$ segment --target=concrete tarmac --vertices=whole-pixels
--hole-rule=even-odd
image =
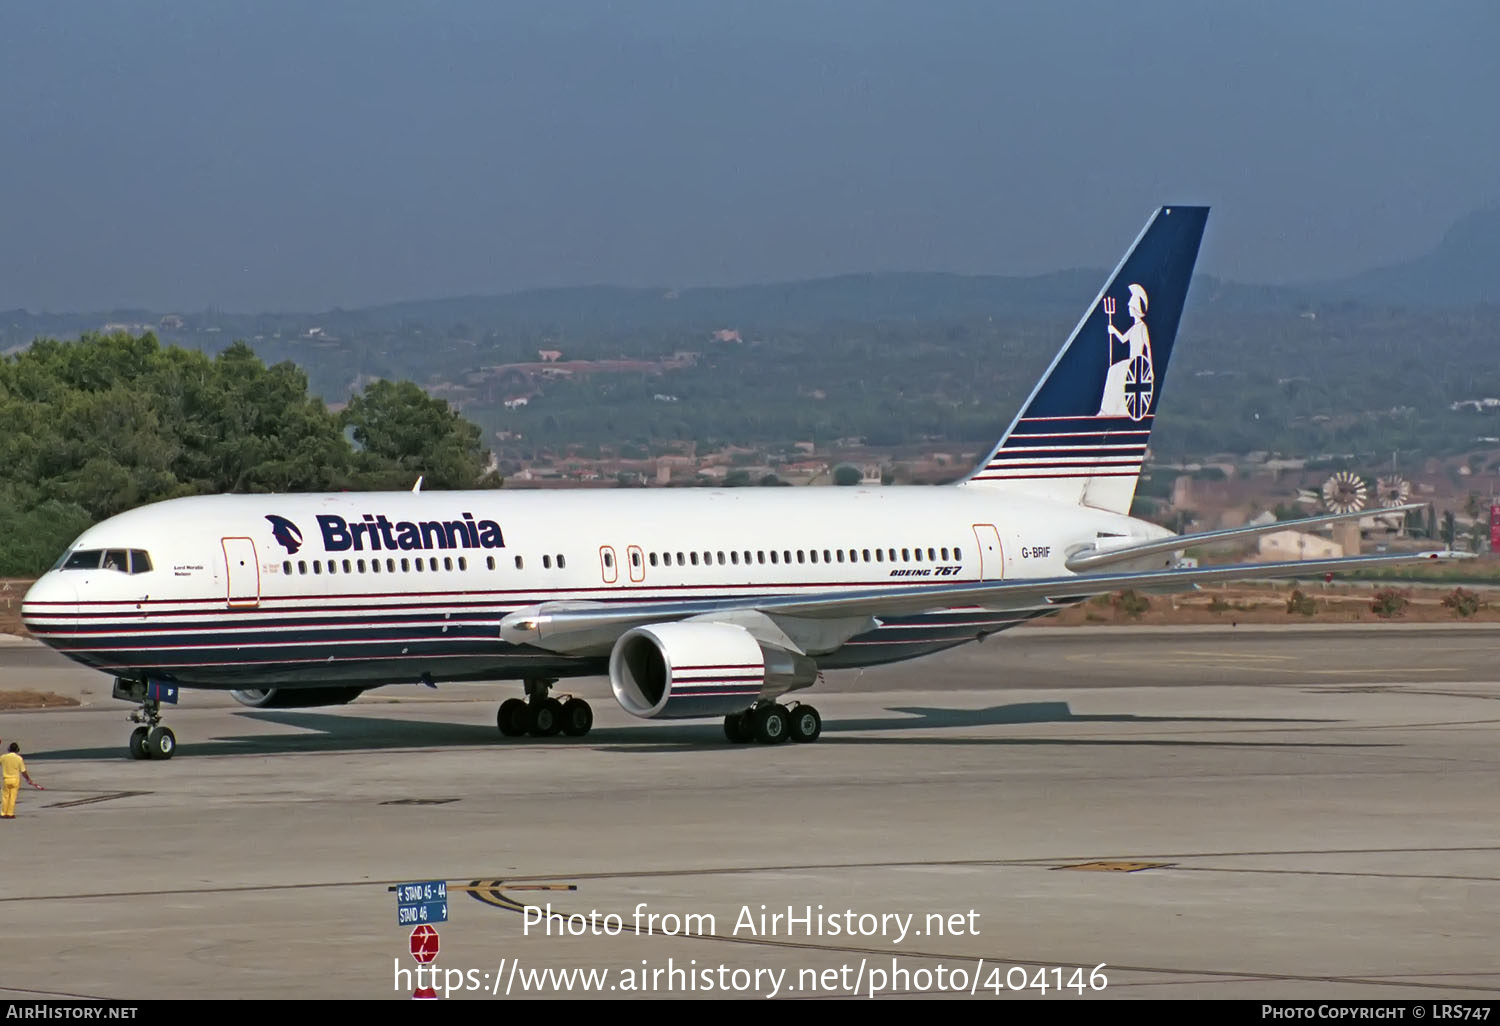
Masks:
[[[438,990],[459,999],[569,994],[557,973],[571,973],[571,996],[809,997],[957,993],[976,998],[1490,999],[1500,994],[1500,718],[1499,629],[1381,626],[1365,628],[1024,628],[921,661],[837,675],[804,696],[824,713],[826,733],[816,745],[728,745],[717,723],[643,723],[619,710],[601,679],[576,684],[597,714],[588,739],[500,739],[493,712],[511,685],[380,689],[345,707],[260,712],[192,691],[168,717],[181,747],[168,763],[127,760],[128,706],[109,699],[109,681],[31,645],[0,645],[0,689],[36,688],[79,697],[82,707],[0,714],[0,739],[19,740],[41,792],[22,789],[17,820],[0,823],[0,920],[8,941],[0,998],[408,998],[417,980],[390,885],[444,879],[450,918],[439,925]],[[563,920],[528,922],[524,905],[550,906]]]

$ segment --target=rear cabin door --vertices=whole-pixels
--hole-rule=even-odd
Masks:
[[[978,552],[980,563],[980,579],[986,581],[1003,579],[1003,553],[997,527],[989,524],[975,524],[973,529],[978,545]]]
[[[227,601],[230,608],[249,608],[258,606],[260,597],[259,584],[259,570],[255,546],[252,539],[244,537],[221,539],[226,562],[227,580]]]

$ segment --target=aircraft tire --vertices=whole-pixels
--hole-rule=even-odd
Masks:
[[[562,732],[568,736],[579,737],[587,735],[593,724],[593,713],[589,703],[580,699],[573,698],[561,704],[561,716]]]
[[[763,744],[777,744],[786,740],[788,735],[788,716],[785,708],[777,704],[767,704],[754,710],[751,714],[755,739]]]
[[[529,733],[534,737],[547,737],[554,736],[560,732],[563,724],[562,703],[552,697],[532,703],[529,709]]]
[[[525,736],[529,726],[529,708],[524,700],[517,698],[512,698],[501,703],[497,713],[497,725],[502,735],[509,737]]]
[[[151,728],[141,726],[134,729],[130,735],[128,748],[131,759],[143,760],[150,758],[150,751],[147,744],[147,739]]]
[[[817,740],[821,733],[822,727],[821,716],[813,706],[799,704],[788,713],[788,734],[794,742],[809,743]]]
[[[176,748],[176,742],[175,735],[169,727],[159,726],[150,730],[147,738],[146,745],[150,758],[164,760],[172,758]]]

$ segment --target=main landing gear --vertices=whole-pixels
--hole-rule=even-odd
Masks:
[[[736,743],[758,742],[768,744],[774,744],[789,740],[806,743],[817,740],[822,730],[821,716],[813,706],[795,702],[790,708],[774,702],[762,702],[745,711],[727,715],[724,720],[724,728],[727,739]]]
[[[535,737],[551,737],[560,733],[573,737],[584,737],[593,725],[593,712],[588,702],[570,696],[563,701],[548,696],[555,679],[529,679],[524,681],[527,696],[525,700],[517,698],[507,700],[500,705],[497,715],[497,725],[503,735],[509,737],[528,735]]]

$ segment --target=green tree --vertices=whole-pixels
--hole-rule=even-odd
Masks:
[[[409,487],[420,474],[426,487],[454,489],[497,487],[502,480],[488,468],[489,452],[481,447],[479,428],[461,417],[446,401],[430,396],[414,383],[382,381],[371,382],[361,394],[353,397],[342,415],[342,423],[352,430],[353,441],[361,447],[361,481],[388,487]]]
[[[852,486],[860,484],[863,478],[862,472],[858,468],[848,464],[842,464],[835,468],[833,475],[833,483],[838,486]]]

